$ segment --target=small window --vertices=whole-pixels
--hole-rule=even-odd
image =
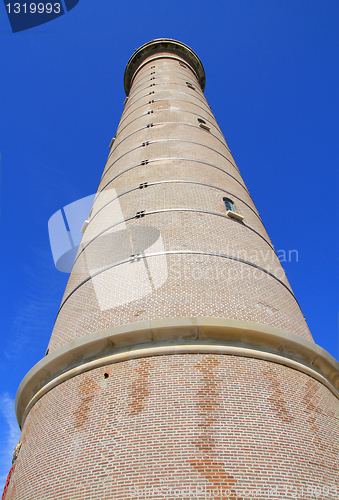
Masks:
[[[199,118],[198,117],[198,122],[203,124],[207,124],[206,123],[203,119]]]
[[[187,87],[193,90],[195,90],[195,88],[190,82],[186,82]]]
[[[184,63],[180,62],[179,61],[179,65],[185,68],[187,67]]]
[[[224,197],[223,200],[225,205],[226,211],[230,211],[235,212],[234,204],[232,200],[228,198]]]

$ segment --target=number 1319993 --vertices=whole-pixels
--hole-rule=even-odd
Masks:
[[[11,3],[8,3],[6,6],[9,14],[14,13],[18,14],[21,13],[32,13],[30,14],[39,13],[46,13],[48,14],[53,13],[57,14],[61,12],[61,3],[45,3],[47,4],[41,3],[14,3],[11,7]],[[11,10],[12,7],[12,12]]]

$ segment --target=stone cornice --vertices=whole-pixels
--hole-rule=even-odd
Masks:
[[[339,399],[339,363],[326,351],[312,342],[289,332],[265,325],[249,322],[230,319],[202,317],[180,317],[138,322],[102,330],[75,340],[57,349],[38,362],[23,379],[19,387],[16,398],[16,415],[21,428],[30,409],[47,392],[61,383],[81,373],[110,364],[143,357],[191,353],[207,353],[251,357],[281,364],[305,373],[324,384]]]

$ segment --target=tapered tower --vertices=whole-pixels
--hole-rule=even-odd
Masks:
[[[82,239],[53,330],[46,356],[26,375],[19,389],[15,408],[22,431],[21,446],[8,487],[6,500],[92,499],[253,498],[274,499],[301,498],[336,498],[338,485],[339,425],[339,363],[314,343],[302,313],[242,177],[204,95],[205,75],[201,61],[189,47],[177,41],[163,39],[150,42],[135,51],[127,65],[124,80],[127,99],[88,220],[84,223]]]

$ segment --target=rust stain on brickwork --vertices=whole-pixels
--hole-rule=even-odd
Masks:
[[[263,370],[263,375],[265,375],[267,380],[270,384],[272,390],[272,394],[268,398],[272,405],[272,406],[276,411],[277,415],[282,421],[290,423],[295,420],[288,407],[288,401],[285,399],[283,390],[281,388],[281,380],[272,368],[268,368]]]
[[[197,424],[200,429],[200,435],[193,443],[199,451],[200,456],[196,459],[187,461],[199,474],[211,484],[211,489],[216,488],[224,491],[223,496],[233,500],[241,500],[236,494],[234,487],[237,481],[231,474],[227,472],[225,462],[218,460],[214,458],[218,453],[215,448],[217,443],[213,426],[218,420],[216,414],[222,402],[222,398],[218,388],[219,376],[215,371],[221,363],[212,356],[206,356],[200,362],[196,364],[196,368],[201,374],[201,388],[196,392],[198,399],[196,403],[200,410],[200,415],[203,419],[203,423]],[[223,498],[220,496],[211,496],[211,498]],[[213,490],[210,494],[213,495]]]
[[[223,492],[222,494],[224,498],[228,498],[234,500],[241,500],[236,494],[234,487],[238,481],[234,477],[225,470],[225,463],[217,460],[204,457],[194,460],[188,460],[188,463],[215,488]],[[217,495],[217,497],[213,496],[213,498],[219,498]]]
[[[89,375],[80,380],[78,388],[78,396],[80,400],[80,403],[77,409],[73,413],[76,421],[74,427],[79,428],[83,426],[87,422],[89,414],[91,407],[91,402],[94,397],[94,391],[99,389]]]
[[[214,367],[220,366],[220,362],[207,356],[196,365],[196,369],[202,374],[202,387],[197,392],[198,399],[196,404],[200,408],[201,412],[200,414],[204,419],[202,423],[198,424],[201,431],[199,438],[193,444],[203,453],[209,454],[215,446],[215,439],[213,436],[214,431],[212,426],[215,420],[214,415],[222,400],[218,391],[217,385],[218,377],[213,371]]]
[[[337,418],[334,411],[324,406],[323,402],[317,393],[321,387],[313,379],[309,379],[305,385],[306,391],[301,403],[305,408],[305,412],[307,415],[306,422],[309,423],[313,436],[312,444],[314,448],[312,455],[310,455],[310,463],[327,468],[333,471],[337,471],[336,467],[338,463],[339,448],[338,439],[338,433],[339,426]],[[332,442],[337,444],[336,450],[331,452],[324,444],[322,436],[323,432],[332,433]],[[330,418],[334,424],[328,425]]]
[[[305,383],[306,390],[305,394],[300,403],[305,406],[306,411],[310,416],[308,420],[314,422],[316,419],[316,417],[310,415],[314,413],[320,415],[328,415],[324,410],[318,397],[316,394],[319,388],[319,384],[318,384],[311,378]]]
[[[137,369],[135,370],[136,374],[134,378],[132,384],[130,409],[131,407],[131,415],[133,415],[141,413],[145,407],[147,398],[150,394],[149,387],[149,380],[151,364],[150,360],[144,358],[139,360]]]

